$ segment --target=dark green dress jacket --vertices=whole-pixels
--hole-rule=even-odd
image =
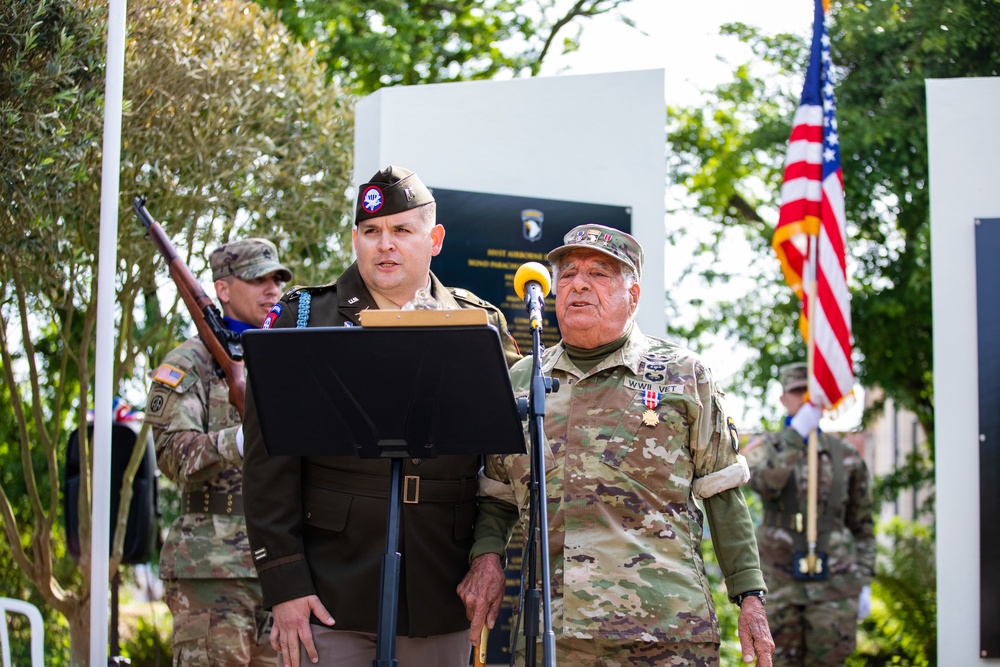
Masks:
[[[249,539],[266,607],[315,593],[336,620],[336,630],[377,632],[382,558],[385,553],[390,461],[347,457],[268,457],[261,431],[253,395],[248,383],[245,410],[244,501]],[[420,477],[420,502],[403,504],[400,537],[401,562],[397,635],[423,637],[459,631],[470,625],[455,589],[466,573],[477,511],[477,477],[481,462],[479,456],[445,456],[432,459],[406,459],[402,475]],[[296,327],[302,293],[311,293],[308,326],[360,326],[359,312],[378,308],[354,264],[333,284],[289,290],[281,299],[282,311],[271,327]],[[485,308],[491,324],[498,329],[509,366],[521,357],[500,310],[462,289],[446,288],[432,275],[432,295],[450,308]],[[312,419],[322,429],[323,415],[289,415],[289,419]]]

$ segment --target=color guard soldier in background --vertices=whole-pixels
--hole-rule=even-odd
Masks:
[[[817,551],[826,554],[824,578],[802,578],[796,575],[799,560],[794,554],[805,553],[807,548],[804,526],[807,500],[807,462],[805,438],[818,425],[821,410],[804,399],[808,387],[806,363],[794,363],[780,368],[781,401],[788,413],[783,432],[767,434],[744,449],[752,470],[750,485],[763,500],[764,515],[757,534],[762,567],[769,587],[768,614],[775,645],[774,667],[842,667],[855,649],[857,622],[869,613],[871,605],[871,581],[874,575],[876,548],[873,532],[873,507],[868,469],[861,455],[845,441],[824,432],[818,434]]]

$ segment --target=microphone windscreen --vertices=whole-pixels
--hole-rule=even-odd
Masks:
[[[529,262],[522,265],[518,268],[514,277],[514,286],[516,294],[523,299],[525,295],[525,288],[528,283],[533,281],[540,284],[543,296],[548,296],[551,285],[551,278],[548,270],[541,264],[537,262]]]

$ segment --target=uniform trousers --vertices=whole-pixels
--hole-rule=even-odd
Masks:
[[[664,666],[679,667],[720,667],[720,645],[713,643],[668,643],[641,641],[632,642],[619,640],[565,638],[558,638],[555,643],[555,664],[559,667],[656,667]],[[525,667],[525,650],[521,648],[516,652],[515,663],[518,667]],[[543,664],[543,650],[540,642],[536,648],[536,664]]]
[[[856,646],[858,601],[856,597],[799,605],[768,604],[767,611],[769,624],[775,644],[773,667],[843,667]]]
[[[179,579],[165,581],[165,598],[173,618],[173,667],[274,667],[277,663],[277,653],[270,647],[271,614],[263,608],[259,582],[255,579]]]
[[[457,632],[424,638],[397,636],[394,654],[398,667],[469,667],[471,654],[471,643],[468,629]],[[314,644],[319,657],[318,667],[371,667],[376,657],[377,635],[373,633],[341,631],[325,626],[313,624],[311,628]],[[304,649],[300,647],[300,665],[307,666],[313,665]],[[283,657],[279,654],[279,666],[284,667]]]

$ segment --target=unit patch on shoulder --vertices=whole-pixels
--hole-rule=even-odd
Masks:
[[[155,372],[152,378],[153,380],[174,388],[178,386],[185,376],[185,372],[167,364],[161,364]]]
[[[261,325],[260,329],[270,329],[274,322],[280,315],[283,309],[281,303],[277,302],[270,310]]]
[[[739,435],[734,421],[731,417],[727,417],[727,423],[732,446],[737,455],[739,452]]]

